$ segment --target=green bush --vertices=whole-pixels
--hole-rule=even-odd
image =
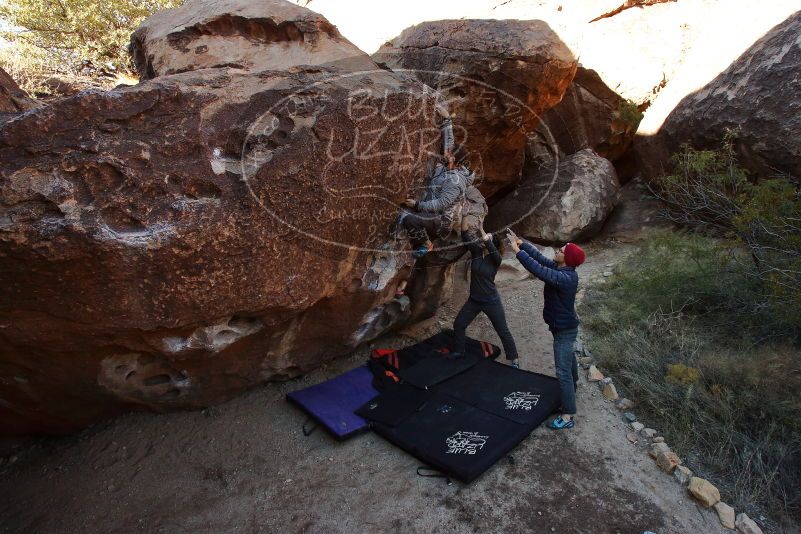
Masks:
[[[796,183],[781,179],[765,179],[749,175],[738,165],[734,148],[737,132],[729,130],[719,150],[697,150],[685,145],[672,157],[673,173],[655,180],[652,191],[667,204],[666,215],[677,223],[703,231],[727,240],[732,250],[748,251],[732,257],[754,264],[746,272],[757,279],[749,284],[762,285],[775,309],[783,306],[782,314],[794,315],[787,320],[801,325],[801,191]]]
[[[622,121],[634,127],[634,128],[638,127],[644,116],[637,105],[637,104],[629,100],[620,101],[617,112],[617,117]]]
[[[30,65],[30,77],[36,77],[37,71],[43,69],[51,74],[76,74],[78,70],[92,73],[129,74],[134,71],[127,49],[131,34],[146,17],[157,11],[180,5],[181,0],[6,0],[0,3],[0,21],[5,22],[0,27],[0,37],[9,41],[15,54],[24,57],[17,65]],[[29,74],[18,75],[26,86]]]
[[[643,417],[665,433],[666,439],[692,469],[718,483],[726,499],[745,511],[757,504],[776,513],[786,512],[801,520],[801,495],[796,489],[801,479],[801,359],[792,341],[799,322],[774,297],[768,282],[753,275],[757,268],[753,261],[745,261],[723,241],[697,235],[664,232],[653,235],[606,283],[589,289],[580,309],[591,347],[605,370],[610,372],[625,394],[636,400]]]

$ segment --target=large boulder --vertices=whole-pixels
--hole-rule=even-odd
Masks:
[[[632,143],[642,115],[634,104],[627,101],[606,85],[596,71],[579,66],[573,80],[560,103],[545,113],[535,131],[528,139],[527,160],[544,164],[550,164],[556,156],[564,157],[589,147],[602,157],[614,162],[626,155]]]
[[[229,67],[247,70],[286,69],[296,65],[346,64],[353,70],[376,68],[367,56],[340,34],[336,27],[322,16],[292,3],[273,0],[227,0],[203,1],[193,0],[178,7],[155,14],[144,21],[132,36],[130,49],[141,79],[149,79],[157,76],[207,68]]]
[[[718,148],[728,128],[738,130],[736,145],[742,165],[760,176],[789,175],[801,178],[801,65],[801,10],[770,31],[724,71],[704,87],[683,99],[668,116],[661,128],[655,136],[637,140],[638,151],[649,176],[665,173],[669,156],[685,141],[698,148]]]
[[[11,76],[0,67],[0,114],[15,113],[22,112],[37,107],[36,101],[32,99],[22,90]]]
[[[542,243],[561,243],[586,239],[598,232],[616,204],[620,187],[614,167],[610,161],[596,154],[590,149],[584,149],[548,167],[528,169],[516,190],[491,207],[485,226],[488,231],[496,232],[510,226],[521,236]]]
[[[496,20],[445,20],[423,23],[405,30],[397,37],[380,48],[373,58],[391,68],[415,77],[443,94],[455,119],[455,140],[468,148],[471,167],[485,179],[479,187],[487,198],[502,190],[509,190],[520,180],[528,132],[534,131],[540,115],[560,101],[575,74],[577,62],[568,48],[543,21]]]
[[[283,56],[274,70],[265,58],[250,70],[226,66],[162,75],[135,86],[106,92],[90,90],[0,124],[0,419],[0,432],[67,432],[111,414],[137,407],[157,410],[198,407],[221,401],[264,380],[296,376],[356,346],[410,317],[410,302],[392,299],[396,288],[412,267],[403,241],[394,241],[393,226],[399,202],[420,185],[429,154],[420,148],[438,144],[433,95],[425,87],[378,68],[362,72],[327,66],[289,65]],[[306,37],[282,44],[287,55],[306,61],[319,42]],[[258,23],[288,8],[285,2],[273,1],[243,8]],[[255,57],[258,46],[273,47],[273,43],[249,42],[244,49],[230,48],[230,61]],[[188,8],[232,3],[194,1],[183,5]],[[253,26],[243,23],[224,32]],[[363,53],[359,62],[372,65]]]

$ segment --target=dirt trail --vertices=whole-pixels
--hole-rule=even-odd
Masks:
[[[579,419],[574,430],[557,433],[541,427],[512,452],[513,462],[505,458],[471,485],[416,476],[417,460],[369,432],[340,444],[320,430],[305,438],[301,432],[304,415],[284,400],[286,392],[328,379],[365,361],[370,347],[294,381],[262,386],[228,403],[202,412],[128,415],[67,438],[41,441],[19,454],[18,461],[0,471],[0,531],[33,533],[142,532],[321,532],[518,532],[667,533],[724,532],[713,511],[699,508],[671,477],[660,472],[649,457],[625,438],[626,429],[616,408],[582,379],[578,392]],[[541,283],[533,280],[509,280],[499,284],[524,368],[553,375],[551,337],[541,320]],[[618,257],[625,245],[607,247],[597,244],[589,248],[589,262],[579,270],[584,280]],[[465,295],[465,283],[458,282],[452,302],[442,307],[437,320],[415,331],[421,338],[450,323]],[[470,335],[499,343],[488,321],[482,316],[469,328]],[[397,347],[414,341],[407,335],[382,338],[377,345]]]

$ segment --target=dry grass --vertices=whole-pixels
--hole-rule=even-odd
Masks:
[[[794,342],[797,328],[778,312],[740,262],[728,262],[728,251],[717,248],[714,242],[703,238],[667,234],[656,238],[637,255],[638,260],[623,269],[607,283],[589,292],[580,311],[590,335],[589,346],[598,356],[602,366],[616,378],[626,395],[638,402],[640,415],[663,432],[667,440],[692,469],[716,483],[722,491],[725,500],[753,514],[762,509],[798,522],[801,518],[801,428],[801,354]]]

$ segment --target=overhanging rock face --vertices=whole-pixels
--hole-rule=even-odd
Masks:
[[[408,256],[392,233],[398,203],[421,185],[428,156],[439,147],[433,95],[420,84],[382,70],[343,38],[321,17],[285,2],[193,2],[155,17],[159,28],[171,26],[164,19],[175,15],[174,27],[198,28],[184,16],[196,8],[221,20],[220,5],[228,8],[237,25],[211,24],[182,34],[202,40],[210,54],[217,45],[237,44],[223,50],[237,65],[187,64],[180,49],[174,62],[148,39],[139,44],[155,77],[136,86],[107,92],[88,91],[16,117],[0,125],[0,428],[2,432],[66,432],[135,406],[157,410],[196,407],[218,402],[266,379],[294,376],[352,348],[409,316],[408,303],[389,305],[398,282],[409,274]],[[228,33],[231,28],[251,28],[288,11],[305,13],[307,23],[294,26],[300,38],[261,42]],[[330,61],[324,48],[332,43],[349,54],[347,61]],[[258,54],[258,48],[280,47],[283,53]],[[318,53],[326,59],[310,66],[305,59]],[[162,33],[168,44],[172,30]]]
[[[421,80],[444,95],[451,113],[455,115],[455,140],[467,148],[471,165],[484,180],[479,187],[486,197],[511,189],[520,180],[528,135],[534,132],[539,122],[539,116],[561,100],[576,72],[577,62],[568,48],[544,21],[493,20],[445,20],[423,23],[407,29],[373,55],[374,59],[403,74]]]

